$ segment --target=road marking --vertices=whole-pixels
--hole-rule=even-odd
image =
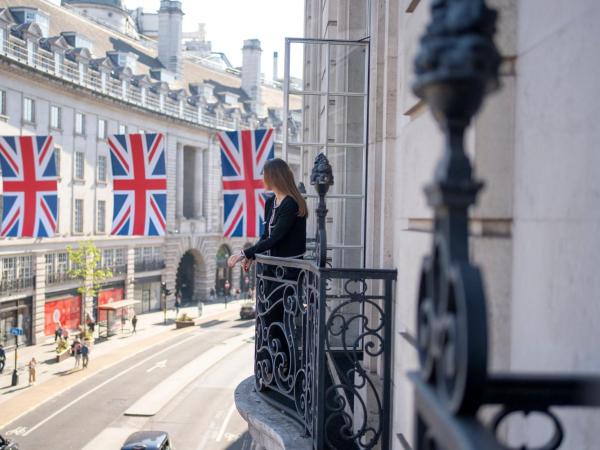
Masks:
[[[162,369],[166,368],[167,359],[166,359],[156,363],[156,364],[145,371],[148,373],[149,373],[155,370],[156,369]]]
[[[12,430],[8,431],[5,433],[6,435],[23,436],[26,431],[27,431],[27,427],[22,426]]]
[[[216,442],[220,442],[223,437],[226,428],[230,420],[232,415],[235,410],[235,406],[236,405],[232,404],[220,428],[216,438]]]
[[[196,336],[191,336],[166,348],[159,351],[128,368],[122,371],[76,398],[38,423],[22,435],[26,436],[74,405],[78,402],[111,382],[142,365],[155,358],[156,356],[171,350],[173,348],[179,346],[188,341],[196,338]]]
[[[181,368],[155,387],[132,405],[124,414],[127,416],[154,416],[163,408],[185,387],[191,383],[202,374],[239,347],[245,344],[248,334],[246,333],[228,339],[211,348]]]

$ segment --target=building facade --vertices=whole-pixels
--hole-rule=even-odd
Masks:
[[[498,10],[499,18],[495,40],[502,56],[500,91],[490,96],[467,134],[467,145],[477,178],[484,180],[486,186],[470,215],[471,257],[483,271],[488,304],[491,372],[599,373],[600,363],[596,347],[599,279],[600,219],[598,212],[600,165],[595,147],[600,138],[594,123],[600,91],[594,75],[600,68],[594,45],[600,35],[594,24],[600,17],[600,5],[592,0],[569,2],[489,0],[488,5]],[[431,251],[433,215],[422,189],[431,179],[444,145],[443,136],[424,103],[412,93],[415,56],[430,16],[430,1],[307,0],[305,4],[305,59],[304,88],[324,91],[328,86],[318,84],[330,66],[346,67],[345,80],[357,79],[366,66],[369,74],[368,124],[361,124],[368,132],[367,168],[362,179],[367,200],[364,212],[358,207],[344,212],[365,225],[364,266],[398,269],[394,322],[392,436],[391,449],[408,449],[414,441],[414,387],[406,373],[418,369],[416,300],[422,258]],[[596,410],[558,410],[567,435],[562,448],[595,449],[599,442],[595,433],[600,417]],[[326,120],[357,125],[349,105],[332,113],[310,98],[303,119],[313,137],[328,132]],[[526,442],[543,442],[549,431],[540,422],[512,420],[501,434],[513,446]],[[326,40],[348,40],[368,44],[369,60],[353,57],[351,52],[324,55]],[[328,236],[344,238],[345,231],[334,212]],[[341,162],[331,148],[321,148],[329,152],[334,172]],[[304,181],[310,176],[310,163],[303,172]]]
[[[0,135],[53,135],[58,167],[59,220],[56,237],[48,239],[1,239],[0,244],[0,344],[13,345],[7,331],[14,326],[24,327],[23,344],[33,343],[54,332],[55,324],[59,320],[69,328],[76,328],[88,314],[95,316],[97,305],[123,299],[136,299],[135,312],[140,313],[164,308],[160,282],[165,282],[169,290],[182,292],[183,301],[193,303],[208,299],[211,288],[222,294],[226,279],[234,289],[249,289],[249,283],[237,269],[230,271],[223,263],[227,256],[249,242],[244,239],[223,239],[222,234],[223,202],[221,192],[220,152],[216,132],[244,128],[275,127],[280,138],[282,92],[266,86],[263,96],[268,113],[263,116],[256,115],[249,106],[251,100],[241,86],[241,77],[177,58],[173,71],[164,67],[157,44],[152,48],[89,17],[93,6],[105,12],[115,8],[123,11],[120,2],[69,2],[69,9],[41,0],[11,0],[0,12]],[[110,235],[113,204],[107,136],[116,133],[164,133],[167,159],[167,232],[165,237],[116,237]],[[67,246],[76,246],[83,240],[92,240],[102,253],[102,265],[111,269],[114,277],[104,283],[97,298],[81,298],[77,291],[78,281],[70,279]],[[162,1],[162,9],[174,6]],[[175,300],[168,298],[167,307]],[[75,6],[86,11],[74,11]]]

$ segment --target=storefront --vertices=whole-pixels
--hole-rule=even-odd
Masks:
[[[0,302],[0,343],[6,348],[12,348],[15,344],[15,338],[10,333],[10,328],[17,327],[24,329],[24,334],[18,337],[18,341],[19,345],[30,345],[32,333],[32,296],[27,298],[5,301]]]
[[[161,298],[161,288],[160,284],[161,280],[160,276],[155,276],[157,277],[145,278],[136,280],[134,290],[134,299],[140,302],[135,304],[134,310],[136,314],[141,314],[154,311],[159,311],[162,309]]]
[[[44,335],[54,335],[56,328],[58,322],[64,328],[68,330],[77,330],[81,323],[82,296],[78,294],[68,295],[70,294],[62,294],[64,295],[51,297],[46,299],[44,310]]]

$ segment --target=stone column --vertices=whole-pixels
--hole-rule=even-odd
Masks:
[[[203,174],[204,158],[204,153],[202,149],[198,148],[195,151],[195,156],[194,160],[195,164],[194,177],[194,215],[197,220],[203,217],[203,188],[204,184],[203,182],[204,178]]]
[[[135,284],[134,282],[135,278],[135,247],[131,246],[127,248],[127,270],[125,284],[125,298],[129,300],[134,300]]]
[[[32,344],[36,344],[39,342],[43,342],[44,337],[45,303],[45,294],[46,272],[45,255],[42,251],[33,255],[33,269],[35,276],[35,287],[32,302]]]
[[[184,162],[183,145],[178,143],[177,146],[177,157],[176,180],[176,215],[178,219],[182,219],[184,215],[183,214],[184,182]]]

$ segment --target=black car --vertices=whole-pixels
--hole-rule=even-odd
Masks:
[[[253,319],[256,317],[256,313],[255,304],[252,302],[248,303],[244,303],[241,307],[240,312],[240,318],[243,320],[249,319]]]
[[[169,439],[168,433],[161,431],[139,431],[134,433],[129,436],[121,448],[121,450],[172,450],[173,448]]]
[[[19,448],[18,444],[14,441],[4,437],[0,436],[0,450],[19,450]]]

